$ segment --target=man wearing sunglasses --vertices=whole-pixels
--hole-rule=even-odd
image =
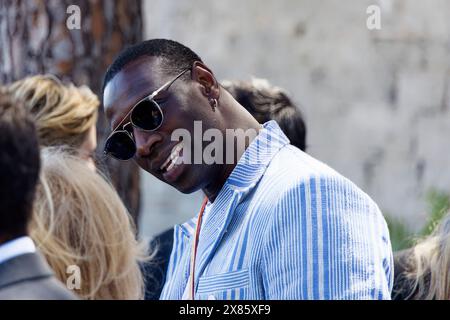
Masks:
[[[392,286],[392,254],[387,227],[382,215],[375,203],[351,182],[327,166],[309,156],[290,144],[276,122],[270,121],[261,126],[232,96],[217,83],[213,73],[192,50],[174,41],[154,38],[124,50],[112,64],[105,75],[103,95],[105,112],[111,124],[112,131],[105,145],[105,153],[122,161],[133,159],[146,171],[184,193],[189,193],[202,189],[206,197],[199,214],[190,221],[175,227],[173,250],[161,299],[389,299]],[[174,138],[173,133],[181,129],[195,137],[195,124],[201,122],[203,132],[212,129],[223,134],[224,139],[222,152],[225,159],[232,152],[232,162],[219,162],[211,164],[205,161],[190,163],[179,161],[192,146]],[[227,147],[226,130],[233,130],[239,134],[232,139],[238,139],[250,129],[257,133],[242,147]],[[201,141],[200,145],[203,151],[211,141]],[[246,161],[253,156],[258,161]]]

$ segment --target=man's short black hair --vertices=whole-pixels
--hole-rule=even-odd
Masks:
[[[40,170],[40,158],[37,134],[34,122],[31,116],[23,106],[18,102],[13,101],[9,95],[0,90],[0,202],[0,238],[4,241],[27,234],[27,229],[28,221],[31,215],[35,192]]]
[[[102,93],[106,86],[113,77],[118,73],[128,64],[143,56],[162,57],[163,58],[163,67],[168,74],[174,75],[179,73],[186,69],[191,68],[195,61],[202,61],[200,57],[189,48],[173,40],[161,39],[151,39],[129,47],[122,51],[116,58],[110,66],[107,71],[104,78]]]
[[[298,107],[294,104],[285,91],[280,88],[270,85],[268,81],[264,79],[254,79],[250,82],[244,81],[225,81],[221,84],[237,101],[253,115],[258,122],[262,124],[268,121],[273,120],[277,121],[280,127],[289,139],[292,145],[296,146],[303,151],[306,151],[306,126],[301,112]]]

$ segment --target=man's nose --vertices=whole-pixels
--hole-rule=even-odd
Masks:
[[[136,156],[140,158],[148,157],[151,154],[154,147],[158,142],[162,141],[162,137],[159,133],[155,132],[143,132],[138,130],[134,130],[134,134],[136,145]]]

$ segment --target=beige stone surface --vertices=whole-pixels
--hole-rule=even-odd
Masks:
[[[239,0],[216,1],[206,0],[183,1],[157,0],[145,0],[145,38],[163,37],[177,40],[191,47],[215,72],[218,79],[248,79],[252,76],[267,78],[274,84],[286,88],[303,110],[307,121],[309,152],[351,179],[375,199],[382,210],[387,214],[406,219],[412,227],[418,228],[423,222],[425,206],[424,195],[431,187],[450,192],[450,92],[450,1],[442,0],[417,1],[413,0],[321,0]],[[143,234],[153,234],[174,223],[178,223],[196,214],[202,195],[182,196],[144,174],[142,193],[144,197],[142,227]],[[381,6],[381,30],[369,31],[366,26],[366,8],[373,3]]]

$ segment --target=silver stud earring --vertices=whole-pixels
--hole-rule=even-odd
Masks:
[[[218,103],[217,99],[213,98],[210,98],[209,101],[213,111],[215,111],[215,109],[218,105]]]

